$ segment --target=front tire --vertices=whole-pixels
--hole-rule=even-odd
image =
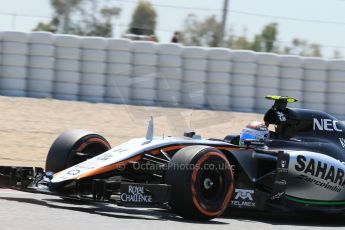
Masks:
[[[50,149],[47,156],[46,163],[46,171],[50,171],[55,173],[82,162],[88,159],[98,155],[109,150],[111,147],[107,140],[102,136],[98,134],[88,131],[84,130],[70,130],[63,133],[55,140]]]
[[[208,220],[220,216],[226,209],[233,193],[234,189],[234,181],[231,166],[224,154],[215,148],[206,146],[189,146],[178,151],[172,158],[165,176],[166,183],[171,185],[171,196],[169,204],[176,213],[187,219],[204,220]]]

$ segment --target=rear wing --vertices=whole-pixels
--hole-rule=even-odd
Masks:
[[[279,110],[284,109],[286,108],[288,103],[293,103],[299,101],[296,99],[291,97],[285,96],[281,96],[267,95],[265,98],[269,100],[273,100],[275,101],[273,107],[272,105],[272,109],[277,109]]]
[[[286,116],[287,104],[297,102],[298,100],[294,98],[285,96],[275,96],[269,95],[265,97],[265,98],[269,100],[274,100],[274,103],[272,107],[268,110],[264,116],[264,120],[267,126],[270,124],[282,124],[286,122],[287,120]]]

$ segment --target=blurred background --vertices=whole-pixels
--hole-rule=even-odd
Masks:
[[[28,32],[33,30],[46,31],[57,33],[112,37],[118,38],[125,37],[132,39],[149,40],[164,42],[171,42],[175,35],[175,41],[187,45],[196,45],[216,47],[220,46],[235,49],[246,49],[258,51],[331,58],[341,58],[345,56],[344,34],[345,22],[343,15],[345,4],[345,0],[292,0],[288,1],[278,0],[187,0],[183,1],[163,0],[54,0],[36,0],[32,1],[20,0],[0,0],[1,5],[0,16],[0,30],[16,30]]]

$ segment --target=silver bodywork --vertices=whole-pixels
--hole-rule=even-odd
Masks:
[[[329,156],[319,153],[307,151],[289,151],[290,159],[286,193],[287,195],[303,199],[326,201],[345,201],[345,191],[344,187],[345,175],[344,176],[345,168],[345,164]]]
[[[129,159],[146,151],[168,145],[180,145],[188,144],[201,145],[227,145],[226,142],[201,139],[182,138],[170,137],[152,137],[152,139],[142,138],[133,139],[107,151],[95,157],[76,165],[66,169],[54,175],[53,179],[50,181],[53,183],[57,183],[68,180],[75,179],[79,179],[83,175],[91,172],[100,168],[120,162]]]

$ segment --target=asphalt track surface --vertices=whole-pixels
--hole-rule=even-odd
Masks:
[[[244,229],[263,230],[276,229],[283,230],[310,229],[345,228],[345,215],[305,214],[290,214],[244,213],[236,214],[229,212],[225,213],[223,217],[207,222],[197,222],[187,221],[166,210],[156,209],[146,209],[142,208],[138,209],[120,207],[108,204],[89,204],[72,202],[67,202],[58,197],[38,194],[33,194],[6,189],[0,189],[0,218],[1,222],[0,229],[5,230],[23,229],[27,230],[42,229],[48,230],[53,229],[73,230],[80,229],[86,230],[121,229],[131,230],[174,229],[187,229],[191,230],[196,229],[200,230],[205,229]]]

